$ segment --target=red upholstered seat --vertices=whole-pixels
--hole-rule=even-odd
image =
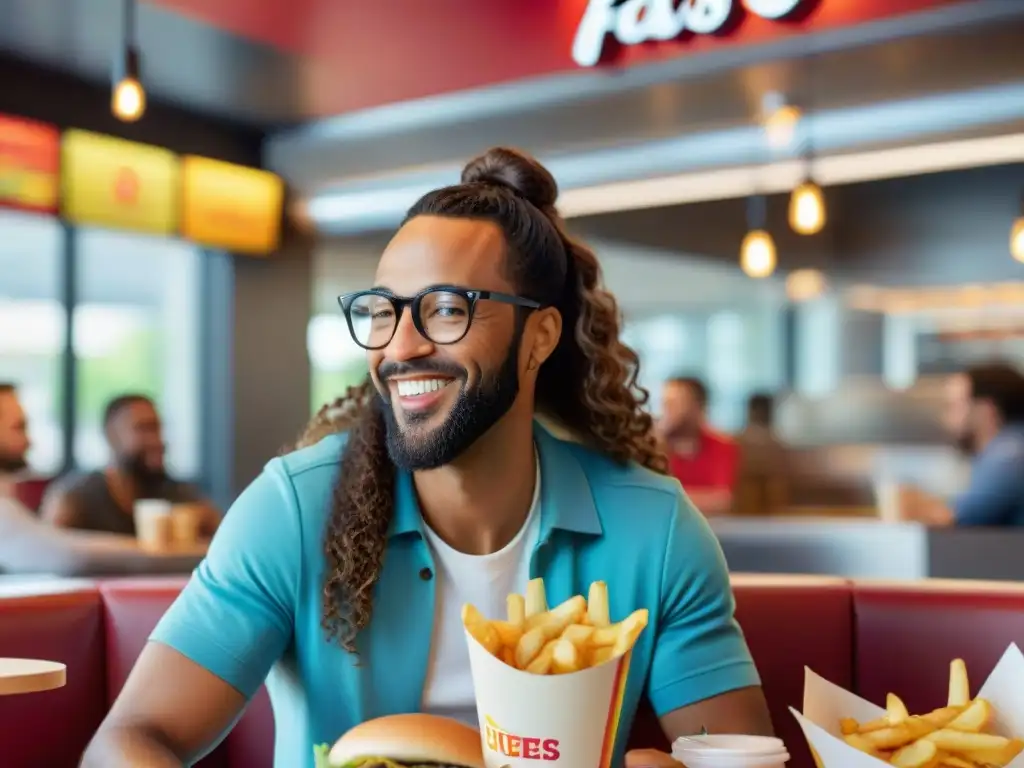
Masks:
[[[176,578],[113,580],[102,583],[100,589],[106,608],[108,675],[111,704],[115,699],[156,624],[184,586],[188,579]],[[265,689],[261,689],[223,744],[197,765],[203,768],[258,768],[271,765],[273,753],[274,721]]]
[[[812,763],[801,734],[787,707],[801,707],[805,664],[836,683],[880,703],[889,689],[898,692],[915,712],[944,704],[950,659],[960,656],[967,661],[975,692],[1009,643],[1024,640],[1024,585],[934,581],[906,584],[856,583],[821,577],[735,576],[737,614],[759,668],[775,727],[793,753],[789,768],[811,768]],[[68,686],[60,690],[0,699],[0,768],[75,768],[85,746],[120,689],[154,626],[185,583],[181,578],[107,581],[100,584],[58,580],[0,586],[0,656],[23,656],[57,660],[68,664]],[[209,768],[271,768],[273,756],[273,719],[266,693],[262,690],[224,743],[200,764]],[[668,748],[654,714],[646,707],[638,715],[630,746]]]
[[[821,577],[733,576],[733,585],[737,603],[737,617],[746,636],[761,676],[776,732],[790,747],[792,758],[790,768],[810,768],[814,765],[798,725],[788,710],[788,706],[802,707],[804,667],[809,666],[838,684],[849,687],[852,680],[852,601],[848,583],[842,579]],[[638,713],[629,742],[629,748],[652,748],[668,750],[667,741],[651,709],[645,705]]]
[[[68,668],[66,687],[50,691],[0,697],[0,764],[6,768],[73,768],[77,766],[84,748],[101,722],[107,708],[101,598],[88,582],[53,580],[0,587],[0,656],[10,658],[33,658],[63,662]]]
[[[853,614],[849,583],[841,578],[737,575],[732,580],[737,603],[737,616],[761,676],[776,733],[788,745],[792,758],[787,768],[813,768],[814,764],[801,730],[788,707],[802,708],[805,667],[809,667],[842,687],[851,688],[853,676]]]
[[[928,580],[914,583],[855,583],[853,591],[854,609],[856,613],[856,689],[863,698],[883,705],[887,692],[896,692],[913,712],[924,712],[946,704],[949,664],[953,658],[964,658],[971,680],[972,695],[976,693],[1011,641],[1024,646],[1024,585],[997,582]]]

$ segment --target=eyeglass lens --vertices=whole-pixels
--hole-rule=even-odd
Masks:
[[[452,343],[462,338],[467,331],[470,317],[470,302],[465,296],[448,291],[439,290],[422,294],[418,304],[420,329],[429,340],[439,344]],[[382,348],[389,343],[395,332],[398,320],[395,301],[389,297],[375,294],[364,294],[355,298],[350,305],[350,313],[352,329],[356,342],[367,348]]]

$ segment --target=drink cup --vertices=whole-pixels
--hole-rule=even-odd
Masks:
[[[133,513],[137,540],[143,548],[151,550],[165,550],[171,547],[173,543],[173,520],[172,505],[168,501],[160,499],[141,499],[135,502]]]
[[[745,735],[725,735],[713,734],[677,740],[673,746],[672,757],[690,768],[783,768],[790,757],[782,741],[776,738]]]
[[[172,525],[172,539],[174,547],[183,548],[193,547],[198,541],[199,535],[199,514],[193,505],[183,504],[173,506],[171,519]]]

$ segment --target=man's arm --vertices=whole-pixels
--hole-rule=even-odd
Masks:
[[[41,506],[39,515],[42,520],[55,527],[62,528],[78,528],[80,524],[78,507],[75,501],[71,481],[65,480],[58,480],[46,493]]]
[[[115,703],[83,757],[82,768],[125,768],[144,765],[160,768],[190,765],[214,747],[258,689],[291,640],[301,561],[301,535],[294,493],[278,459],[242,494],[225,517],[207,555],[190,582],[155,629]]]
[[[735,605],[726,564],[719,543],[704,518],[680,494],[675,515],[667,537],[660,609],[647,693],[669,739],[700,733],[702,726],[710,732],[765,735],[773,732],[759,677],[740,629],[734,618]]]

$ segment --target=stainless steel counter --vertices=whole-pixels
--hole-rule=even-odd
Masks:
[[[771,519],[716,519],[711,521],[732,572],[781,573],[835,575],[852,578],[911,579],[933,577],[1024,581],[1024,532],[1013,529],[932,529],[916,524],[889,524],[873,520],[832,518],[775,518]]]

